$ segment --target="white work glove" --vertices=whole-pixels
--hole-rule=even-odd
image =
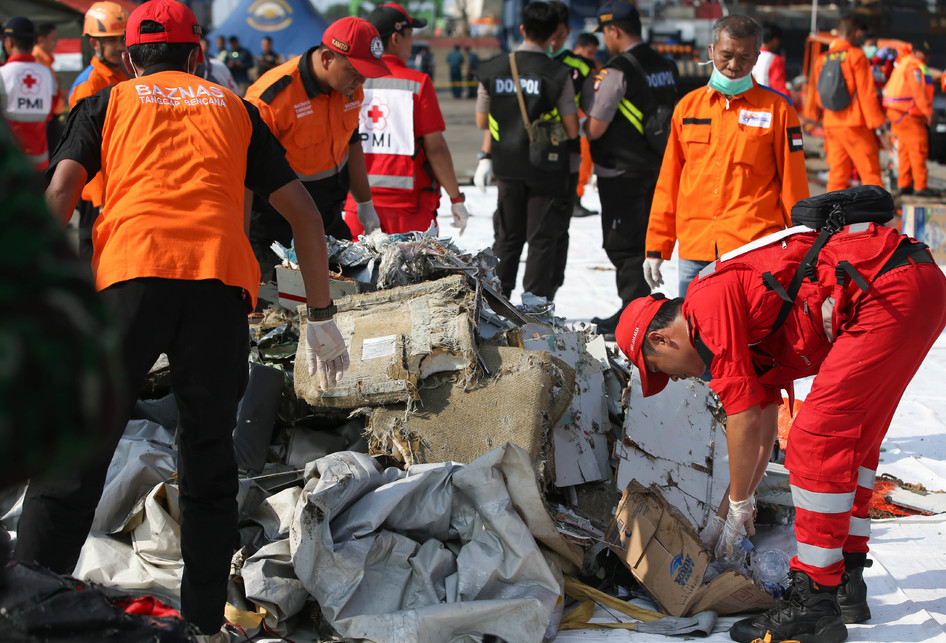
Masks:
[[[647,257],[643,264],[643,269],[645,281],[652,290],[664,284],[661,274],[660,269],[661,264],[665,261],[661,258],[657,258]]]
[[[699,534],[701,540],[705,548],[714,552],[724,527],[725,521],[720,516],[714,515],[713,517]]]
[[[748,537],[755,534],[753,518],[754,512],[751,499],[747,498],[737,502],[730,497],[729,507],[727,517],[717,544],[715,552],[717,559],[732,556],[735,543],[745,533]]]
[[[349,353],[346,345],[333,319],[321,321],[314,321],[308,320],[306,324],[306,358],[309,376],[314,376],[318,374],[320,389],[326,390],[335,386],[342,378],[345,371],[350,365]]]
[[[459,203],[451,205],[451,210],[453,217],[452,227],[459,228],[459,232],[458,236],[462,236],[467,226],[467,220],[471,216],[464,203]]]
[[[493,175],[492,159],[481,159],[478,163],[477,168],[474,175],[473,182],[475,186],[480,188],[484,193],[486,190],[486,186],[491,182]]]
[[[357,217],[364,230],[364,234],[368,235],[381,227],[379,218],[376,212],[372,200],[362,203],[357,203]]]

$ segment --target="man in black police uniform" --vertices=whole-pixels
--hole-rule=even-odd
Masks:
[[[630,301],[651,293],[643,274],[647,223],[664,150],[653,149],[644,136],[644,123],[656,105],[666,105],[672,110],[678,98],[676,65],[656,52],[642,41],[640,16],[633,5],[625,0],[612,0],[599,8],[597,32],[603,32],[606,46],[613,56],[582,95],[582,108],[587,114],[585,133],[589,139],[602,208],[601,219],[604,249],[615,268],[618,293],[622,300],[622,309],[608,319],[593,318],[601,335],[613,334],[622,310]]]
[[[490,132],[493,167],[498,185],[498,207],[494,215],[494,252],[499,261],[496,271],[506,297],[515,289],[520,254],[527,241],[529,245],[523,284],[525,291],[551,299],[555,295],[554,271],[557,264],[558,240],[571,212],[572,198],[569,192],[569,167],[565,162],[559,171],[543,171],[531,164],[529,158],[529,139],[522,117],[508,55],[501,55],[481,64],[478,74],[479,86],[476,108],[476,126]],[[514,54],[529,122],[557,112],[569,138],[578,136],[577,106],[569,68],[546,55],[546,49],[558,26],[558,14],[547,2],[532,2],[524,7],[521,29],[524,40]]]
[[[573,52],[565,46],[571,31],[569,9],[564,3],[557,0],[550,0],[548,4],[557,12],[559,24],[548,47],[549,56],[554,60],[559,61],[568,67],[575,93],[576,105],[580,105],[581,93],[588,78],[595,70],[595,62]],[[552,282],[556,289],[562,286],[564,282],[569,240],[568,230],[571,216],[585,216],[598,213],[586,210],[581,206],[577,191],[581,161],[581,148],[580,137],[569,140],[568,147],[570,155],[569,164],[569,194],[572,200],[569,216],[562,229],[557,248],[558,255]]]

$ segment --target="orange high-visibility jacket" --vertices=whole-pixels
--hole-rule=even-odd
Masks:
[[[845,109],[838,111],[823,109],[823,124],[824,128],[839,127],[864,127],[875,129],[882,126],[887,120],[879,101],[869,62],[861,49],[841,39],[836,39],[830,45],[827,53],[818,58],[814,79],[818,79],[826,56],[830,53],[840,51],[846,52],[842,67],[848,91],[851,97],[850,103]],[[816,101],[819,107],[823,107],[817,92],[815,92]]]
[[[671,132],[664,156],[650,214],[645,247],[648,257],[670,258],[676,241],[680,242],[679,257],[690,260],[710,261],[733,249],[790,225],[790,209],[797,201],[809,196],[800,124],[794,108],[783,95],[755,83],[753,88],[730,100],[710,87],[699,88],[686,95],[677,105],[673,115]]]
[[[901,119],[904,114],[926,118],[932,115],[933,111],[932,103],[934,92],[933,82],[926,66],[918,58],[911,54],[907,54],[903,58],[898,60],[883,93],[883,104],[892,122]]]

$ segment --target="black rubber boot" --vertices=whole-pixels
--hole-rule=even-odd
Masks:
[[[827,587],[818,584],[802,571],[790,571],[791,588],[787,599],[780,600],[776,607],[763,614],[739,621],[730,628],[730,636],[735,642],[750,643],[757,639],[764,639],[766,633],[770,631],[772,641],[792,640],[802,643],[840,643],[847,639],[847,630],[843,622],[837,598],[838,586]]]
[[[873,561],[866,558],[866,553],[844,553],[845,571],[842,577],[842,581],[838,591],[838,599],[844,623],[849,624],[861,623],[870,619],[871,615],[867,600],[867,588],[863,576],[863,568],[872,566]]]
[[[591,319],[591,323],[596,324],[598,334],[605,336],[606,340],[613,341],[614,339],[614,334],[624,308],[623,307],[609,318],[601,318],[595,317]]]

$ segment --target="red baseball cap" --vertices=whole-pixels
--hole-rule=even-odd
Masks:
[[[390,75],[390,70],[381,58],[383,53],[383,45],[378,30],[369,22],[363,18],[353,17],[346,17],[333,22],[325,31],[322,38],[322,45],[347,57],[358,73],[368,78],[375,78]]]
[[[669,378],[668,374],[649,372],[645,363],[642,348],[648,328],[662,305],[668,301],[661,293],[638,298],[632,301],[624,310],[615,331],[615,339],[622,352],[632,361],[639,371],[642,387],[643,396],[647,397],[660,392],[667,385]]]
[[[136,8],[128,18],[125,35],[126,46],[153,43],[192,43],[197,45],[200,53],[199,63],[204,61],[200,43],[202,29],[190,8],[175,0],[149,0]],[[164,31],[159,33],[140,33],[142,21],[155,21],[164,27]]]

